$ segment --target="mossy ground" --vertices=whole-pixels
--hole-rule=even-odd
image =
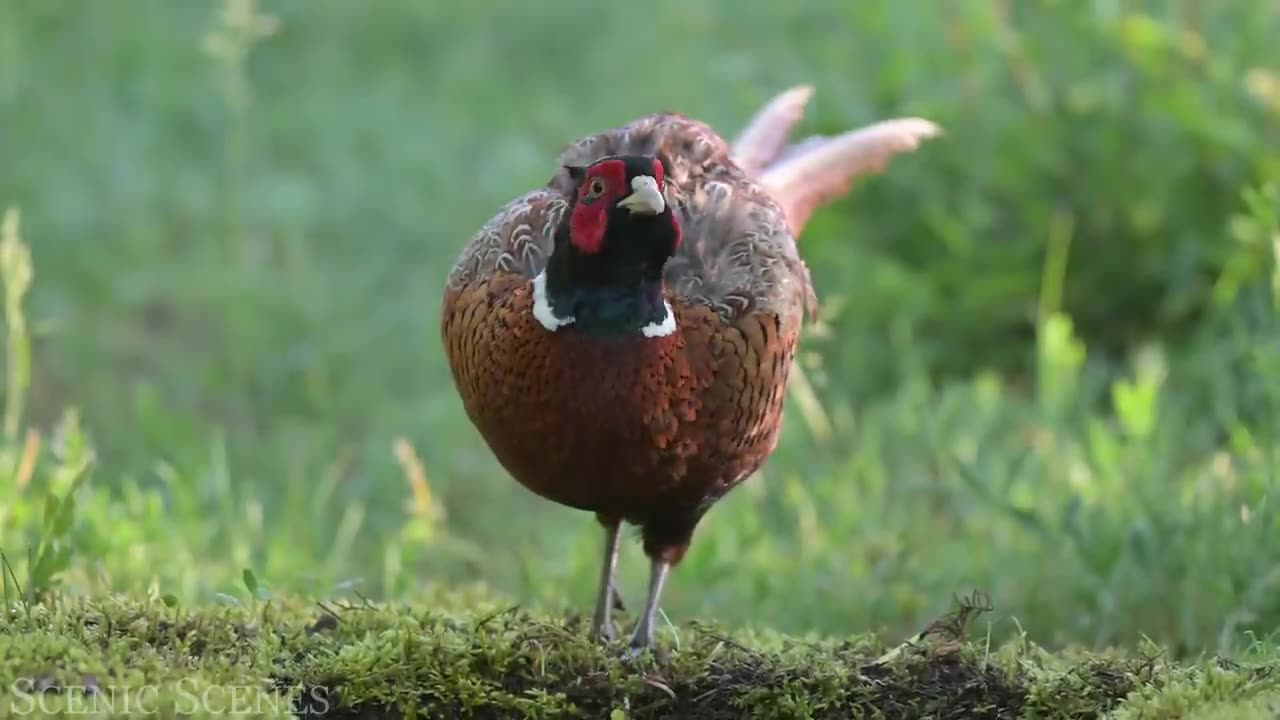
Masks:
[[[1173,662],[1157,651],[1124,653],[1047,652],[1024,640],[989,649],[982,639],[957,637],[958,621],[939,622],[916,642],[894,648],[872,636],[802,640],[767,632],[724,633],[696,622],[665,632],[658,652],[629,660],[620,647],[599,647],[585,640],[582,617],[560,618],[497,603],[482,594],[460,593],[419,606],[272,601],[249,606],[168,607],[162,601],[130,598],[64,599],[12,612],[0,637],[0,716],[108,711],[117,715],[283,717],[298,714],[327,717],[846,718],[1040,718],[1275,717],[1280,707],[1280,675],[1265,653],[1246,662],[1212,657],[1196,663]]]

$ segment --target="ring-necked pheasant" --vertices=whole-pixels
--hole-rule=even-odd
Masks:
[[[794,241],[817,206],[845,193],[856,176],[882,168],[891,157],[938,133],[936,125],[916,117],[887,121],[834,137],[813,137],[788,148],[787,138],[812,92],[803,85],[778,95],[761,109],[731,146],[706,125],[675,113],[652,114],[567,146],[549,183],[511,201],[470,240],[449,275],[442,310],[442,339],[465,411],[504,468],[521,484],[549,500],[594,513],[606,532],[603,566],[592,625],[594,637],[612,637],[613,580],[622,521],[640,526],[651,573],[646,603],[630,642],[633,649],[651,645],[656,610],[668,570],[685,556],[695,527],[711,505],[762,465],[776,445],[788,376],[804,313],[817,303]]]

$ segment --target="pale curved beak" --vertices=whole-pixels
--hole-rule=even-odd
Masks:
[[[641,214],[656,215],[662,213],[666,208],[665,198],[660,190],[654,177],[646,175],[638,175],[631,180],[632,193],[619,201],[618,205],[625,208],[634,214]]]

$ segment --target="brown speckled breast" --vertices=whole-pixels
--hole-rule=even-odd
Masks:
[[[447,290],[442,323],[443,343],[467,413],[504,468],[522,484],[545,498],[577,508],[643,523],[657,513],[695,514],[755,470],[776,444],[784,388],[800,320],[785,322],[770,312],[747,313],[729,322],[711,307],[672,300],[678,331],[667,337],[592,337],[567,326],[553,333],[541,326],[532,315],[532,282],[524,274],[498,272],[485,281]]]

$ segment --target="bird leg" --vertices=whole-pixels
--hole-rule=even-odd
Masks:
[[[610,617],[617,591],[614,585],[614,579],[618,556],[622,526],[621,520],[601,519],[606,534],[604,559],[590,634],[593,639],[608,641],[614,638],[614,628]]]
[[[651,562],[650,580],[644,609],[636,626],[630,642],[630,648],[633,653],[651,647],[653,639],[653,632],[660,598],[671,564],[668,560],[662,557],[656,557]]]

